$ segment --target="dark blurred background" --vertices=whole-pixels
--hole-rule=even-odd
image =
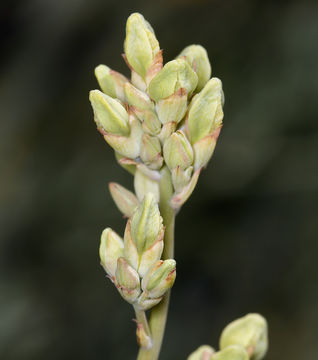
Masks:
[[[108,225],[122,234],[125,222],[113,203],[107,189],[108,182],[116,181],[132,189],[132,177],[116,164],[113,153],[96,130],[87,91],[98,87],[92,70],[101,62],[128,75],[127,69],[120,55],[125,34],[125,21],[131,12],[140,11],[153,25],[167,61],[173,58],[188,44],[199,43],[207,48],[213,68],[213,75],[222,78],[226,97],[224,125],[213,160],[202,174],[197,189],[177,217],[176,252],[178,275],[174,289],[161,359],[182,360],[203,342],[217,347],[220,330],[230,321],[249,312],[260,312],[268,319],[270,331],[270,347],[267,360],[312,360],[318,358],[318,271],[317,267],[318,201],[318,116],[317,106],[318,84],[318,4],[314,1],[264,1],[240,0],[216,1],[172,0],[159,2],[115,0],[44,0],[1,2],[0,150],[1,175],[0,194],[1,203],[0,244],[0,358],[4,360],[71,359],[134,359],[137,351],[133,309],[122,300],[99,266],[98,250],[100,233]]]

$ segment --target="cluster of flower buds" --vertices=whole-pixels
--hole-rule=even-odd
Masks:
[[[116,158],[120,164],[135,175],[134,185],[138,201],[142,201],[145,193],[152,192],[158,202],[160,197],[159,184],[163,168],[169,168],[174,192],[170,202],[173,209],[178,209],[190,196],[196,185],[201,169],[206,166],[213,153],[222,124],[224,98],[221,81],[217,78],[211,78],[211,67],[206,50],[201,45],[192,45],[185,48],[176,59],[168,62],[163,66],[162,51],[151,26],[141,14],[135,13],[128,18],[126,28],[126,38],[124,44],[124,58],[131,71],[131,80],[104,65],[99,65],[94,71],[102,91],[94,90],[90,91],[90,100],[93,108],[95,121],[99,130],[103,135],[107,143],[115,150]]]
[[[144,198],[142,202],[132,210],[131,217],[128,219],[123,239],[110,228],[106,228],[101,235],[100,254],[101,264],[123,298],[140,310],[147,310],[160,302],[165,293],[172,287],[176,276],[176,261],[171,259],[160,261],[163,249],[163,245],[164,229],[157,202],[152,194],[148,193]],[[134,203],[133,199],[130,204]]]
[[[221,335],[220,340],[220,349],[217,353],[213,348],[208,345],[204,345],[200,347],[188,357],[188,360],[262,360],[266,353],[268,346],[268,337],[267,322],[261,315],[252,313],[238,319],[226,326]]]

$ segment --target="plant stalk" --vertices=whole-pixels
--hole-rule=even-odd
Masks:
[[[174,234],[175,212],[170,205],[170,200],[173,193],[173,189],[169,170],[165,167],[161,170],[160,191],[160,202],[159,204],[161,216],[163,217],[163,223],[165,227],[164,248],[162,258],[164,259],[173,259],[174,255]],[[164,335],[165,328],[168,312],[170,295],[170,291],[168,291],[161,302],[151,310],[149,321],[149,324],[153,345],[151,349],[140,348],[138,355],[137,360],[158,360]]]

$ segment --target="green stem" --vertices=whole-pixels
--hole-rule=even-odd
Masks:
[[[174,256],[174,234],[175,212],[170,205],[170,201],[173,191],[170,173],[168,169],[165,166],[161,172],[160,191],[160,211],[165,226],[164,249],[162,259],[172,259]],[[170,293],[170,291],[168,291],[161,302],[151,310],[149,321],[151,336],[153,341],[153,345],[151,349],[140,348],[138,355],[137,360],[158,360],[165,329],[168,312]]]

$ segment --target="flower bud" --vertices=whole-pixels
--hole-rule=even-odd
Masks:
[[[140,90],[144,92],[146,92],[147,88],[147,84],[146,83],[140,75],[138,74],[132,69],[131,74],[131,81],[132,85],[139,89]]]
[[[134,164],[126,164],[121,161],[124,159],[126,159],[123,155],[119,154],[116,150],[115,152],[115,157],[119,165],[122,167],[131,174],[134,175],[136,171],[136,165]]]
[[[165,142],[176,129],[177,123],[175,122],[168,122],[163,125],[159,134],[157,135],[163,145]]]
[[[148,96],[143,92],[139,90],[128,82],[124,84],[124,90],[127,101],[129,105],[135,107],[140,110],[150,110],[154,109],[154,105],[153,103]]]
[[[162,218],[159,211],[158,205],[155,198],[152,193],[147,193],[143,200],[134,213],[131,219],[131,231],[132,237],[136,245],[139,254],[141,254],[150,247],[156,242],[163,228],[162,222]]]
[[[152,340],[150,336],[147,333],[144,327],[141,323],[137,322],[137,326],[136,333],[137,341],[139,346],[144,348],[146,349],[150,349],[152,346]]]
[[[223,113],[221,102],[222,83],[218,78],[213,78],[207,82],[207,83],[200,93],[193,98],[190,104],[187,122],[187,128],[189,137],[192,144],[210,134],[222,125]]]
[[[144,292],[146,292],[149,298],[158,298],[162,296],[172,287],[175,280],[176,274],[176,262],[172,258],[168,260],[160,260],[155,263],[153,267],[149,270],[145,276],[142,281],[142,288]]]
[[[104,138],[109,145],[117,152],[123,156],[129,158],[133,159],[137,158],[140,154],[140,149],[142,136],[143,132],[141,123],[135,116],[131,111],[129,114],[129,123],[131,130],[129,136],[122,136],[110,133],[104,133]]]
[[[179,123],[184,116],[186,112],[187,108],[187,91],[183,88],[181,88],[168,97],[164,99],[159,100],[156,105],[156,110],[159,118],[162,124],[164,124],[168,122],[172,122]]]
[[[191,176],[193,171],[193,167],[191,166],[184,170],[179,166],[177,166],[177,167],[171,170],[171,174],[172,182],[177,193],[181,192],[189,183],[191,179]]]
[[[151,135],[156,135],[160,132],[161,128],[161,123],[158,118],[154,110],[139,110],[138,108],[132,107],[131,108],[136,115],[142,122],[142,127],[144,131],[145,132]]]
[[[135,243],[131,233],[131,220],[130,218],[127,222],[125,230],[124,239],[124,257],[135,270],[138,270],[140,259],[140,257],[137,250],[136,243]]]
[[[118,100],[114,99],[98,90],[91,90],[90,93],[90,99],[93,109],[96,123],[98,128],[101,128],[107,132],[113,134],[127,136],[130,131],[128,121],[128,113]]]
[[[238,345],[230,345],[224,349],[220,351],[219,351],[213,355],[212,360],[249,360],[249,357],[247,351],[242,346]]]
[[[163,149],[164,160],[169,168],[171,170],[179,166],[183,169],[185,169],[191,165],[193,161],[193,152],[192,147],[185,135],[180,129],[171,135],[165,142]]]
[[[164,229],[162,228],[155,243],[154,243],[147,249],[141,255],[138,269],[138,273],[139,273],[141,277],[143,277],[147,274],[149,270],[161,257],[164,245],[163,241],[164,235]]]
[[[158,181],[152,179],[145,175],[143,171],[142,171],[138,168],[135,174],[134,179],[134,184],[135,192],[139,201],[142,201],[147,193],[151,193],[154,197],[155,200],[158,204],[160,197],[160,192],[159,185]]]
[[[162,299],[162,297],[158,298],[149,298],[145,292],[143,292],[139,297],[136,303],[139,309],[144,311],[148,310],[158,304]]]
[[[109,189],[112,197],[119,210],[126,216],[131,217],[139,202],[137,198],[133,193],[122,186],[112,181],[109,185]]]
[[[135,211],[131,219],[127,223],[124,238],[124,251],[125,257],[133,268],[138,271],[141,277],[145,276],[154,263],[160,259],[163,249],[163,245],[164,229],[162,225],[162,219],[159,213],[158,207],[152,195],[150,194],[145,196],[144,200]]]
[[[117,265],[117,259],[123,255],[124,251],[124,244],[122,238],[118,235],[110,228],[106,228],[102,233],[101,238],[99,253],[101,261],[101,264],[107,273],[110,277],[114,277]]]
[[[216,144],[217,139],[219,135],[221,128],[219,127],[218,129],[214,130],[212,134],[205,137],[199,140],[193,144],[194,158],[194,169],[196,170],[207,165],[208,162],[213,154]]]
[[[140,281],[138,273],[133,269],[123,257],[119,257],[117,262],[116,277],[116,285],[123,298],[130,303],[134,303],[140,294],[141,290],[140,289]]]
[[[226,327],[223,331],[220,340],[220,348],[222,349],[226,348],[230,345],[234,344],[243,346],[247,350],[250,355],[250,360],[261,360],[265,355],[267,350],[268,344],[267,322],[261,315],[257,314],[249,314],[245,316],[234,321],[228,325]]]
[[[124,102],[125,101],[124,88],[124,84],[130,82],[127,78],[118,72],[111,69],[105,65],[100,65],[95,68],[95,75],[98,81],[100,87],[104,93],[114,98],[117,98]]]
[[[212,355],[216,352],[215,351],[211,346],[207,345],[203,345],[201,346],[186,359],[189,360],[208,360],[212,359]]]
[[[210,78],[211,74],[211,67],[207,52],[201,45],[190,45],[183,50],[179,55],[178,58],[185,57],[187,61],[197,74],[198,78],[198,83],[196,89],[197,92],[201,91],[201,90],[205,85]]]
[[[184,88],[187,94],[191,94],[196,87],[198,79],[196,73],[192,69],[188,63],[183,59],[177,59],[166,63],[164,67],[154,76],[149,85],[149,93],[151,98],[156,102],[162,99],[164,99],[175,93],[175,92],[181,88]]]
[[[170,202],[171,207],[175,209],[179,209],[188,199],[192,193],[197,183],[200,173],[201,169],[197,169],[199,170],[195,171],[190,180],[188,184],[183,188],[181,192],[177,192],[172,198]]]
[[[144,134],[142,138],[141,148],[140,153],[140,157],[144,164],[146,164],[150,169],[154,169],[155,170],[160,169],[163,163],[163,159],[161,155],[161,145],[159,140],[157,137],[153,137],[147,134]]]
[[[143,78],[145,78],[148,70],[153,63],[156,55],[160,50],[158,40],[157,40],[153,30],[148,22],[144,18],[140,13],[134,13],[128,17],[126,28],[126,37],[124,45],[125,55],[126,53],[127,60],[131,67]]]

